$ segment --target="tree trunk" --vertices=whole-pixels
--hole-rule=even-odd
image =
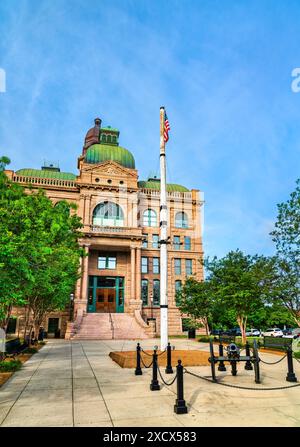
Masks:
[[[242,335],[242,343],[245,344],[247,340],[246,337],[246,331],[247,315],[246,317],[242,316],[238,316],[237,319],[238,324],[240,328]]]

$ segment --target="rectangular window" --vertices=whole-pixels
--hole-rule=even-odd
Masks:
[[[173,241],[173,245],[175,250],[179,250],[180,248],[180,236],[174,236]]]
[[[182,287],[182,281],[180,280],[176,280],[175,283],[175,302],[178,307],[179,304],[179,300],[180,302],[178,294],[180,291]]]
[[[159,235],[155,234],[153,234],[152,237],[152,246],[154,249],[158,249],[159,247]]]
[[[185,263],[186,276],[192,275],[193,274],[192,269],[192,261],[191,259],[187,259],[186,258]]]
[[[184,239],[184,249],[187,250],[191,250],[191,237],[187,236],[185,236]]]
[[[153,280],[153,305],[159,305],[160,303],[160,281],[158,280]]]
[[[148,280],[144,279],[142,279],[141,284],[141,292],[143,305],[146,306],[148,305]]]
[[[116,265],[117,259],[116,261],[116,256],[99,256],[98,259],[98,269],[116,269]]]
[[[142,244],[142,248],[148,248],[148,234],[144,234],[142,235],[143,239]]]
[[[154,257],[153,260],[153,273],[155,274],[159,274],[160,272],[160,258],[156,257]]]
[[[142,273],[148,273],[148,258],[146,257],[142,257],[141,260],[141,269]]]
[[[181,273],[181,259],[174,259],[175,275],[180,275]]]

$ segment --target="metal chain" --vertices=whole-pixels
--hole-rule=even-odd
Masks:
[[[228,384],[220,382],[216,382],[204,376],[200,376],[185,369],[184,368],[184,372],[193,376],[210,382],[216,384],[233,388],[249,390],[255,390],[253,391],[260,390],[267,390],[265,391],[272,390],[280,390],[297,387],[300,386],[300,383],[294,385],[279,387],[269,387],[265,388],[253,387],[244,387],[236,385]]]
[[[156,355],[159,356],[160,356],[166,352],[166,349],[159,354]]]
[[[280,363],[283,359],[287,357],[287,355],[284,355],[281,359],[275,362],[267,362],[263,360],[259,357],[259,360],[263,363],[267,365],[274,365]]]
[[[174,383],[177,378],[177,372],[173,380],[169,383],[167,383],[164,379],[158,366],[157,364],[157,367],[160,377],[162,381],[166,386],[170,386]]]
[[[145,354],[152,357],[153,354],[150,354],[145,351],[141,348],[141,351]]]
[[[141,356],[140,358],[142,363],[145,368],[150,368],[152,366],[153,362],[153,360],[147,367],[147,364],[146,366]]]

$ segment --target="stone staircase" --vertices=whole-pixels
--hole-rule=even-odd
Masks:
[[[114,339],[118,340],[127,339],[145,339],[149,337],[146,332],[144,327],[141,326],[134,316],[123,313],[88,313],[83,316],[81,323],[76,332],[70,337],[75,340],[109,340]]]

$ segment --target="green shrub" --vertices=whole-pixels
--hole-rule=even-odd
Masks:
[[[13,360],[9,361],[1,361],[0,364],[0,372],[12,372],[16,371],[20,369],[22,365],[22,362],[19,360]]]
[[[298,359],[300,359],[300,351],[296,352],[294,352],[294,357]]]
[[[38,352],[38,349],[34,347],[30,347],[26,348],[23,352],[25,354],[34,354]]]
[[[200,336],[198,340],[200,342],[208,342],[210,341],[210,337],[208,336]]]

